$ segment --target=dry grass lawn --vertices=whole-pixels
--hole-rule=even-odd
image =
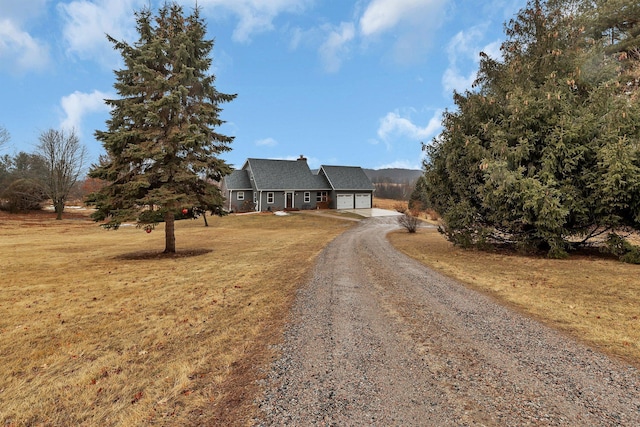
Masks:
[[[150,235],[132,226],[106,232],[82,215],[66,215],[64,221],[53,221],[53,214],[18,217],[0,213],[0,254],[2,277],[0,290],[0,424],[5,426],[24,425],[128,426],[139,425],[248,425],[257,389],[256,379],[265,374],[260,368],[266,366],[274,355],[271,345],[277,342],[296,291],[317,254],[329,241],[354,223],[340,219],[297,214],[283,217],[263,214],[209,218],[210,226],[205,229],[202,220],[176,222],[178,256],[169,257],[158,255],[164,249],[164,230],[162,224]]]
[[[386,199],[378,198],[374,196],[372,204],[374,208],[386,209],[394,211],[398,208],[407,209],[409,204],[405,201],[402,201],[390,199]]]
[[[389,239],[395,247],[417,260],[476,289],[489,294],[511,306],[606,352],[640,366],[640,265],[631,265],[597,256],[573,256],[566,260],[553,260],[544,258],[500,253],[486,253],[455,248],[434,229],[421,229],[415,234],[400,231],[389,234]]]
[[[164,232],[162,225],[150,234],[131,226],[115,231],[102,230],[82,213],[65,215],[65,221],[55,221],[52,213],[14,217],[0,212],[0,253],[2,280],[0,289],[0,423],[5,426],[42,425],[130,426],[134,425],[250,425],[259,379],[275,354],[272,345],[279,341],[295,292],[318,253],[331,239],[355,223],[333,217],[298,214],[283,217],[260,214],[211,218],[207,229],[201,220],[176,223],[178,256],[163,256]],[[606,259],[576,256],[562,260],[460,250],[451,246],[437,231],[421,229],[416,235],[400,231],[388,235],[395,247],[424,263],[611,354],[640,365],[640,267]],[[393,202],[375,200],[378,207],[393,209]]]

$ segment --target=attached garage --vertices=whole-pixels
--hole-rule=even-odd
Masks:
[[[375,188],[365,173],[360,167],[338,166],[321,166],[317,176],[325,178],[332,190],[329,195],[331,208],[344,210],[353,209],[370,209],[373,204],[373,193]]]
[[[372,207],[371,198],[371,194],[367,193],[359,193],[355,194],[355,208],[358,209],[364,208],[368,209]]]
[[[354,194],[337,194],[337,200],[336,198],[337,205],[337,209],[353,209],[354,207]]]

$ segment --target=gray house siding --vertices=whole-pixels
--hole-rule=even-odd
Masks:
[[[258,192],[259,205],[256,208],[256,210],[265,211],[275,211],[287,209],[297,209],[302,210],[317,209],[317,191],[311,190],[306,191],[296,190],[284,190],[286,191],[276,190],[273,191],[266,190]],[[308,193],[308,200],[305,200],[305,193]],[[273,196],[271,200],[269,196],[270,192]]]
[[[229,212],[245,212],[254,209],[253,200],[254,189],[252,187],[248,172],[244,170],[236,170],[224,178],[222,184],[222,191],[226,198],[225,207]],[[242,198],[238,197],[242,194]]]
[[[227,193],[227,209],[231,212],[247,212],[255,210],[255,206],[253,202],[253,190],[233,190]],[[242,194],[243,198],[241,200],[238,196]]]

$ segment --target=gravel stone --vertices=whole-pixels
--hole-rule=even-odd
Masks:
[[[397,227],[395,218],[370,218],[338,237],[320,254],[311,279],[300,289],[278,358],[263,386],[265,391],[259,404],[261,412],[253,425],[327,426],[640,426],[640,376],[637,369],[599,353],[535,321],[498,304],[492,299],[439,274],[396,251],[385,238],[387,232]]]

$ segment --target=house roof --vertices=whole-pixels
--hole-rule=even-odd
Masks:
[[[226,188],[234,190],[251,190],[252,187],[249,176],[248,171],[244,170],[235,170],[230,174],[224,177]]]
[[[373,191],[374,187],[368,177],[360,167],[346,166],[323,166],[317,171],[311,171],[305,159],[301,158],[297,160],[280,160],[249,158],[240,170],[234,171],[223,179],[225,188],[231,190],[250,190],[254,188],[259,191],[308,190],[350,190]]]
[[[243,169],[248,170],[251,177],[252,174],[256,190],[330,190],[328,182],[322,177],[312,174],[305,160],[277,160],[248,158]]]
[[[375,188],[361,167],[343,166],[326,166],[322,165],[318,174],[319,175],[324,175],[327,179],[334,190],[373,190]]]

